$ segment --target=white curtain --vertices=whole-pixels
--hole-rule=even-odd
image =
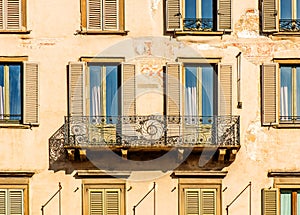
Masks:
[[[288,90],[287,86],[281,86],[281,87],[280,91],[281,90],[280,94],[281,96],[280,95],[281,109],[280,111],[281,115],[281,120],[288,120],[289,113],[288,112],[289,109],[288,104]]]
[[[291,194],[293,193],[289,192],[284,192],[280,194],[280,215],[291,215]]]
[[[101,101],[100,86],[94,86],[92,89],[92,99],[91,97],[92,101],[91,103],[92,107],[92,111],[91,115],[94,116],[100,116],[101,114]]]
[[[192,117],[194,117],[198,115],[197,110],[197,92],[196,87],[187,87],[185,90],[185,114],[188,118],[189,117],[188,123],[192,123]]]
[[[4,87],[0,86],[0,119],[3,119],[4,117]]]

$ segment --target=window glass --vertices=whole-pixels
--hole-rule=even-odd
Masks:
[[[185,0],[185,18],[197,18],[196,13],[196,0]]]
[[[296,67],[296,99],[295,97],[296,101],[296,106],[297,112],[296,110],[297,120],[300,120],[300,67]]]
[[[296,15],[297,13],[296,18],[299,19],[300,19],[300,0],[297,0],[296,3],[297,7],[295,8],[297,8]]]
[[[202,18],[213,18],[213,1],[211,0],[203,0],[202,3]]]
[[[281,66],[280,71],[280,103],[281,103],[280,107],[281,119],[284,120],[289,120],[289,116],[290,118],[292,115],[292,67],[286,66]]]
[[[291,19],[292,17],[292,0],[281,0],[280,3],[280,19]]]
[[[292,198],[292,192],[290,191],[281,191],[280,196],[280,215],[291,215]]]

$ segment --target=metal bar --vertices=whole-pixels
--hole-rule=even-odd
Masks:
[[[54,195],[43,205],[41,207],[42,215],[44,215],[44,209],[47,204],[59,193],[60,193],[60,192],[62,188],[60,181],[59,183],[59,187],[58,191],[56,191]]]
[[[248,185],[230,202],[231,203],[227,205],[226,208],[226,214],[228,215],[229,213],[229,208],[242,194],[249,186],[251,188],[251,180]],[[251,189],[250,190],[250,202],[251,200]],[[250,210],[250,215],[251,215],[251,209]],[[250,207],[251,208],[251,205],[249,205]]]
[[[153,191],[155,189],[156,183],[154,182],[153,186],[149,192],[148,190],[148,193],[134,206],[133,207],[133,215],[135,215],[135,210],[138,205]],[[154,199],[155,201],[155,198]]]

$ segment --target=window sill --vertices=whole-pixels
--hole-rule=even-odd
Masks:
[[[221,36],[226,33],[222,31],[223,32],[217,31],[175,31],[174,33],[173,31],[174,35],[182,36],[189,35],[201,35],[216,36]],[[170,33],[172,33],[172,32],[171,30]]]
[[[123,35],[128,35],[129,30],[124,30],[108,31],[104,31],[96,30],[90,31],[92,30],[83,31],[77,30],[75,34],[75,35],[79,34],[84,35],[120,35],[125,36]]]
[[[274,36],[300,36],[300,31],[296,32],[285,32],[281,31],[283,32],[277,32],[271,34]]]
[[[0,30],[0,34],[30,34],[31,32],[31,30]]]
[[[300,128],[300,123],[281,123],[275,126],[277,128]]]
[[[32,125],[16,124],[9,123],[5,124],[3,123],[1,124],[0,122],[0,130],[1,128],[5,128],[20,129],[30,129],[34,126]]]

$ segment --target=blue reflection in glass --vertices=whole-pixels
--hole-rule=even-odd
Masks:
[[[281,0],[280,3],[280,19],[292,19],[292,0]]]
[[[10,109],[10,115],[11,115],[10,119],[17,120],[21,120],[21,66],[19,65],[10,65],[9,68],[9,91],[10,97],[9,95],[10,101],[10,105],[9,103]]]
[[[284,120],[290,120],[291,114],[292,116],[292,67],[288,66],[281,66],[280,71],[280,108],[281,106],[280,111],[281,119]]]

